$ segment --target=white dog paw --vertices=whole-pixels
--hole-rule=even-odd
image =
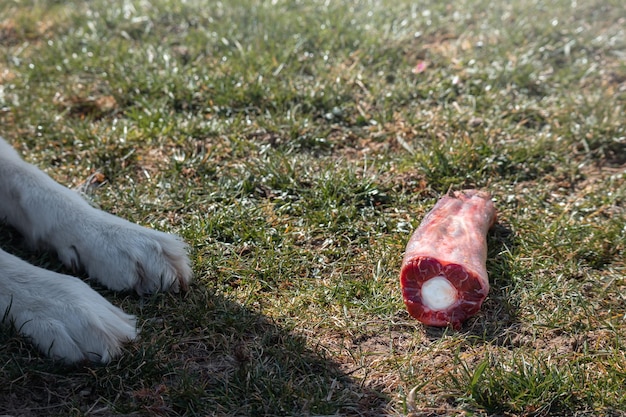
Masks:
[[[93,362],[108,363],[111,359],[120,355],[123,343],[136,339],[137,334],[135,317],[114,306],[79,279],[45,270],[37,270],[28,285],[31,290],[14,293],[8,309],[9,316],[20,333],[30,338],[41,351],[51,357],[67,363],[74,363],[87,360]]]
[[[76,193],[57,183],[37,168],[21,160],[15,151],[0,138],[0,217],[19,230],[33,246],[42,245],[54,249],[64,264],[75,270],[84,269],[90,276],[114,291],[133,289],[142,294],[165,290],[177,291],[186,289],[192,277],[186,245],[176,236],[144,228],[92,207]]]
[[[59,256],[62,262],[75,270],[82,268],[94,279],[111,289],[118,291],[132,289],[141,295],[162,291],[171,291],[176,292],[187,289],[192,277],[192,272],[187,252],[187,246],[178,236],[142,227],[107,213],[95,210],[92,217],[83,219],[75,228],[76,232],[71,240],[72,245],[55,244]]]

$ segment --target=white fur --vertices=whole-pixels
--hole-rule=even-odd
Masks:
[[[132,289],[141,294],[164,290],[176,291],[186,288],[192,277],[186,246],[179,237],[139,226],[92,207],[77,194],[55,182],[46,174],[25,161],[0,137],[0,220],[5,220],[23,234],[33,246],[43,246],[56,252],[63,263],[74,270],[84,269],[91,278],[114,290]],[[106,363],[120,352],[121,344],[136,337],[135,319],[112,305],[84,283],[76,278],[38,268],[0,250],[0,313],[10,320],[22,334],[29,336],[42,351],[69,363],[85,359]]]

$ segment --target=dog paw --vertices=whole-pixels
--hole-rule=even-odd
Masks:
[[[75,270],[84,269],[89,276],[111,289],[118,291],[131,289],[142,295],[162,291],[171,291],[176,292],[187,289],[192,277],[192,272],[187,254],[187,245],[177,236],[146,228],[99,210],[87,218],[83,218],[73,227],[76,232],[70,241],[71,244],[55,245],[59,256],[63,263]]]
[[[14,293],[7,313],[20,333],[30,338],[43,353],[55,359],[68,363],[87,361],[107,363],[113,358],[120,355],[123,343],[136,339],[137,334],[135,317],[114,306],[83,282],[76,278],[32,267],[28,283],[29,290]]]

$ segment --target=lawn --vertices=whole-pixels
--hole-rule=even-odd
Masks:
[[[0,132],[25,158],[102,209],[148,227],[179,234],[189,243],[195,278],[189,292],[142,297],[95,288],[115,304],[138,316],[142,339],[127,345],[123,355],[108,366],[64,366],[45,357],[7,324],[0,329],[0,414],[16,416],[261,416],[381,415],[442,416],[625,416],[626,402],[626,6],[622,0],[485,1],[329,0],[236,0],[219,2],[161,0],[27,1],[0,0]],[[488,268],[492,289],[479,313],[458,330],[425,327],[407,314],[398,283],[404,246],[426,212],[450,189],[479,188],[492,192],[499,220],[488,236]],[[40,266],[67,273],[53,255],[28,250],[15,230],[1,227],[0,246]]]

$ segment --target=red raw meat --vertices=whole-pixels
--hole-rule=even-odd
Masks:
[[[488,274],[486,268],[487,248],[486,235],[496,218],[495,207],[488,192],[476,190],[465,190],[450,193],[439,200],[433,208],[425,217],[408,242],[403,261],[400,278],[404,302],[410,314],[426,325],[439,326],[451,325],[458,329],[464,321],[478,311],[489,290]]]

